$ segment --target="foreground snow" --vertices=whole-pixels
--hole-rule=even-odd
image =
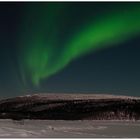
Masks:
[[[24,120],[24,125],[23,122],[17,122],[10,120],[0,120],[0,137],[3,138],[3,137],[8,138],[8,137],[13,138],[43,138],[41,137],[48,138],[97,138],[140,138],[140,121],[135,122],[133,121],[90,121],[92,120],[85,121],[87,120],[81,121],[75,121],[51,120]]]

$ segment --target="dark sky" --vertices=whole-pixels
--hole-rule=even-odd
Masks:
[[[44,92],[67,93],[105,93],[107,94],[140,96],[140,64],[139,66],[140,58],[140,36],[138,35],[132,37],[126,41],[120,43],[114,44],[108,48],[97,51],[89,52],[82,56],[77,58],[72,61],[64,68],[55,74],[47,78],[42,79],[38,88],[32,85],[27,81],[27,86],[25,87],[22,85],[20,72],[18,64],[19,60],[19,52],[17,43],[19,38],[18,36],[21,31],[20,26],[22,20],[24,16],[24,10],[28,4],[31,8],[33,3],[2,3],[1,1],[0,6],[0,69],[0,97],[9,97],[13,96]],[[68,3],[73,11],[69,11],[67,15],[63,14],[65,22],[69,23],[69,27],[67,31],[61,34],[61,42],[70,36],[71,36],[71,29],[76,29],[76,28],[82,20],[82,24],[93,15],[97,17],[108,12],[108,9],[112,10],[119,5],[123,5],[122,3]],[[131,5],[131,3],[125,3],[124,5]],[[66,27],[60,27],[61,28],[66,29]]]

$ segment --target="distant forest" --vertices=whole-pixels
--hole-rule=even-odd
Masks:
[[[60,100],[54,99],[55,100],[50,100],[44,99],[46,100],[28,98],[28,97],[24,98],[20,98],[16,97],[16,98],[7,99],[3,100],[0,101],[0,119],[11,119],[15,120],[30,119],[36,119],[57,120],[140,120],[140,99],[117,99],[114,98],[110,99],[90,99],[70,100]]]

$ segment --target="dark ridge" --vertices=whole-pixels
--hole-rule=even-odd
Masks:
[[[0,119],[10,119],[17,120],[30,119],[63,120],[140,120],[140,98],[123,96],[103,95],[86,95],[78,94],[72,95],[58,94],[60,95],[52,94],[40,95],[42,94],[39,95],[25,96],[6,99],[0,100]]]

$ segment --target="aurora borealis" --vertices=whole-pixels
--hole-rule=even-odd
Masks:
[[[21,32],[21,39],[25,40],[20,44],[24,44],[21,49],[21,55],[24,55],[20,58],[23,60],[23,65],[22,69],[24,69],[24,79],[28,75],[30,75],[31,80],[33,84],[38,85],[41,80],[50,76],[58,72],[66,66],[72,61],[78,57],[85,54],[90,51],[96,51],[97,49],[101,49],[110,44],[114,43],[118,43],[127,39],[131,37],[140,32],[140,20],[137,18],[140,17],[140,6],[128,6],[124,7],[121,11],[117,12],[117,9],[111,12],[111,14],[109,10],[106,14],[104,14],[98,19],[96,19],[91,16],[90,22],[87,20],[82,27],[81,27],[76,31],[72,31],[72,34],[70,38],[66,39],[65,43],[62,42],[62,47],[59,46],[59,33],[61,36],[61,32],[59,29],[61,23],[60,18],[63,13],[61,12],[67,12],[67,4],[62,3],[46,3],[44,4],[33,5],[27,8],[27,16],[25,12],[25,21],[22,28],[26,31]]]
[[[1,3],[2,10],[0,11],[3,22],[2,23],[6,31],[3,29],[3,34],[10,32],[9,41],[6,43],[7,47],[3,53],[4,57],[2,59],[6,58],[4,65],[8,64],[11,70],[10,71],[13,75],[12,79],[17,83],[19,91],[24,91],[29,90],[34,91],[34,88],[40,91],[46,91],[52,86],[57,93],[57,91],[71,92],[76,87],[78,92],[87,91],[90,85],[89,92],[98,91],[100,87],[103,92],[114,91],[116,92],[126,90],[130,93],[129,87],[130,88],[134,89],[133,84],[137,85],[139,82],[138,78],[132,78],[135,77],[139,77],[138,72],[140,68],[135,62],[140,60],[140,58],[137,54],[140,49],[135,45],[139,45],[138,41],[140,30],[140,3],[117,3],[105,2],[107,3],[99,2],[86,3],[68,2],[44,2],[40,3]],[[76,82],[71,81],[72,75],[84,80],[74,81]],[[76,85],[70,87],[72,90],[66,90],[66,82],[70,85]],[[8,58],[4,55],[7,50],[12,58]],[[7,13],[9,20],[2,17],[3,13]],[[109,61],[107,57],[110,50],[112,54]],[[121,79],[127,72],[129,77],[125,77],[125,80]],[[139,49],[129,57],[128,54],[133,52],[135,49]],[[3,36],[1,42],[6,40],[7,36]],[[137,87],[135,92],[139,93],[139,88]],[[104,66],[101,73],[99,68]],[[119,79],[112,78],[116,75]],[[88,65],[84,64],[84,60],[87,64],[88,59]],[[84,65],[88,68],[85,71]],[[65,76],[67,72],[70,76]],[[10,31],[6,29],[10,27]],[[77,69],[79,64],[80,69]],[[72,73],[67,71],[72,70]],[[61,83],[62,86],[57,86]],[[11,26],[10,23],[6,22],[11,21]],[[12,48],[11,46],[11,41],[12,39]],[[76,62],[77,67],[74,66]],[[83,89],[79,86],[82,85]],[[121,58],[122,55],[125,58]],[[126,63],[133,61],[132,63]],[[121,64],[124,60],[124,64]],[[62,78],[56,78],[60,76]],[[107,80],[105,77],[107,75]],[[129,46],[130,44],[134,45]],[[103,55],[99,55],[103,53]]]

